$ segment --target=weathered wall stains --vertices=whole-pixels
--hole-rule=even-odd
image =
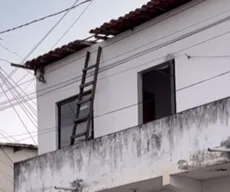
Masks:
[[[210,153],[206,150],[210,147],[229,146],[229,141],[230,131],[229,127],[230,109],[230,98],[218,101],[183,112],[174,116],[158,120],[145,125],[132,128],[96,139],[91,141],[81,142],[74,146],[65,148],[58,151],[52,152],[27,161],[22,162],[15,165],[15,192],[53,191],[53,186],[58,185],[73,186],[78,181],[83,181],[83,191],[97,191],[122,185],[142,180],[161,176],[165,167],[169,167],[175,172],[181,172],[178,162],[186,162],[189,168],[195,168],[229,162],[229,158],[218,153]]]
[[[76,179],[78,180],[73,180],[75,181],[71,182],[71,187],[75,188],[76,190],[76,192],[82,192],[84,184],[84,181],[81,179]]]

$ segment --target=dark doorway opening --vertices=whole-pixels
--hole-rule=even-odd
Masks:
[[[176,109],[175,86],[175,69],[174,60],[165,63],[157,66],[147,70],[141,73],[142,83],[142,122],[145,123],[159,119],[168,116],[172,115],[176,113]]]

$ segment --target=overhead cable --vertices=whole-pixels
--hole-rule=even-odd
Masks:
[[[34,47],[32,50],[31,48],[31,50],[22,61],[21,63],[24,63],[29,57],[40,45],[54,30],[61,22],[67,15],[71,9],[68,9],[66,12],[54,25],[45,35]],[[76,2],[70,7],[74,7],[75,8],[85,2],[85,3],[89,2],[89,0],[78,4],[76,3],[80,0],[76,0]]]
[[[216,36],[212,38],[205,40],[199,43],[186,48],[179,51],[179,52],[181,51],[185,51],[183,50],[189,49],[196,46],[212,40],[222,36],[228,34],[230,31],[228,31],[224,33]],[[127,62],[138,57],[139,56],[141,55],[135,56],[134,55],[130,58],[126,58],[122,60],[121,60],[112,66],[106,69],[110,69],[117,66]],[[74,77],[67,81],[72,81],[72,82],[66,85],[64,85],[64,87],[74,83],[78,81],[78,80],[73,81],[75,80],[73,79],[77,77]],[[49,89],[55,86],[58,86],[60,83],[60,81],[57,85],[54,85],[43,89],[46,90],[44,89]],[[162,59],[165,57],[160,57],[162,58],[159,58],[155,60],[149,61],[151,62],[158,61],[156,60]],[[141,56],[145,54],[149,53],[149,49],[146,53],[143,52]],[[55,89],[51,91],[48,91],[47,93],[57,90]],[[43,90],[39,90],[36,92],[40,92],[44,90],[42,89]],[[132,68],[128,69],[130,70],[134,69]],[[63,86],[59,87],[62,88],[63,88]],[[153,51],[155,50],[150,50]],[[141,65],[137,66],[138,67]],[[67,82],[66,80],[65,82]],[[61,84],[62,83],[63,83],[62,81]],[[33,94],[32,92],[31,94]]]
[[[8,80],[8,84],[9,83],[11,87],[9,88],[14,87],[16,88],[13,90],[17,91],[17,87],[24,95],[26,95],[24,96],[29,98],[27,94],[28,93],[25,93],[23,89],[19,86],[18,85],[6,72],[3,68],[0,67],[0,71],[1,69],[2,71],[6,76],[6,80]],[[33,108],[35,107],[30,106],[31,110],[35,112],[37,111]],[[22,94],[18,93],[21,95],[18,95],[22,98],[24,98]],[[9,80],[10,80],[16,85],[12,85]],[[34,102],[33,103],[36,107],[36,103]]]
[[[0,135],[2,135],[2,138],[0,138],[1,140],[3,138],[9,142],[10,144],[11,142],[12,141],[8,138],[10,138],[14,140],[14,142],[19,142],[15,139],[14,139],[15,138],[10,136],[1,129],[0,130]],[[24,155],[28,158],[31,158],[26,154],[23,150]],[[10,164],[7,164],[12,168],[14,167]]]
[[[30,133],[26,125],[17,111],[14,106],[13,106],[11,101],[7,94],[6,94],[4,89],[2,85],[0,83],[0,86],[4,93],[6,97],[12,106],[13,109],[16,114],[24,127],[29,134],[31,138],[34,143],[35,145],[36,143],[34,139]],[[1,72],[0,74],[0,79],[1,77],[2,81],[4,81],[4,77],[3,79]]]
[[[143,47],[144,46],[149,45],[151,43],[157,43],[155,42],[165,38],[170,37],[170,36],[185,30],[198,24],[200,24],[204,22],[214,18],[218,16],[222,15],[230,11],[230,9],[229,9],[225,11],[217,14],[199,22],[191,25],[185,28],[181,29],[166,36],[165,36],[141,46],[133,49],[134,50],[128,51],[119,55],[117,55],[107,60],[102,62],[103,63],[104,63],[111,60],[115,58],[117,58],[131,52],[132,51]],[[198,2],[198,3],[187,8],[181,11],[174,14],[173,16],[185,11],[207,0],[203,0],[202,2]],[[154,24],[151,24],[137,31],[140,32],[146,29],[147,28],[151,27]],[[32,78],[32,79],[26,81],[18,85],[22,85],[34,80],[36,78]],[[112,44],[116,43],[121,40],[119,38],[118,40],[113,42],[113,43],[107,45],[103,48],[111,46]],[[46,72],[46,74],[51,73],[51,72],[60,68],[63,67],[63,66],[61,66],[59,67],[54,69],[54,70]],[[76,61],[79,59],[83,58],[84,57],[80,57],[75,60],[64,65],[64,66]],[[131,34],[130,35],[123,38],[122,39],[130,37],[132,35],[136,34],[137,32]],[[159,23],[167,19],[166,17],[158,22]],[[45,88],[43,89],[48,89],[46,88]]]
[[[36,129],[37,127],[36,122],[36,118],[31,113],[24,105],[24,104],[28,104],[27,102],[21,103],[23,102],[18,102],[19,105],[24,112],[31,122],[35,127]],[[10,82],[8,80],[0,70],[0,74],[5,82],[5,85],[8,89],[10,86]],[[16,88],[15,90],[11,91],[11,95],[17,100],[18,100],[18,98],[20,95],[21,94],[17,95],[18,93]],[[1,67],[0,69],[1,71]]]
[[[71,9],[66,10],[66,12],[58,21],[46,34],[35,46],[27,55],[24,59],[22,59],[21,63],[25,62],[28,58],[37,48],[48,36],[57,26],[66,16],[69,12],[71,10],[82,4],[86,3],[89,1],[85,1],[76,5],[77,4],[79,0],[76,0],[74,4],[70,7],[73,8]],[[14,54],[15,54],[21,58],[23,58],[15,52],[12,51],[5,47],[6,46],[0,45],[2,47],[6,50]],[[29,70],[18,82],[18,83],[24,79],[29,73],[31,73]],[[12,76],[18,69],[19,68],[15,69],[11,72],[10,76]],[[3,61],[9,63],[13,63],[9,61],[4,59],[0,59],[0,61]],[[34,77],[33,79],[35,79]]]
[[[58,40],[52,47],[51,50],[62,40],[65,36],[79,20],[90,6],[92,4],[93,0],[92,0],[82,12],[77,18],[70,26],[65,32]]]
[[[12,62],[8,60],[1,58],[0,57],[0,61],[1,61],[11,64]]]
[[[0,42],[0,47],[1,47],[8,52],[15,55],[21,59],[24,59],[16,52],[11,50],[2,44]]]
[[[189,88],[193,86],[201,84],[214,79],[219,77],[230,73],[230,69],[229,71],[227,71],[223,73],[217,75],[210,78],[205,79],[185,87],[177,90],[175,91],[181,91],[185,89]],[[119,108],[115,110],[110,111],[103,114],[98,115],[93,118],[95,119],[110,114],[126,109],[139,105],[144,103],[146,101],[142,102],[144,101],[133,104],[120,108]],[[47,128],[43,130],[35,136],[46,134],[54,131],[57,131],[57,128],[55,127],[50,127],[52,128]],[[28,138],[29,137],[25,138],[19,141],[27,140]],[[27,133],[23,134],[18,136],[26,135]]]
[[[57,26],[60,22],[64,19],[71,9],[69,9],[57,22],[48,32],[35,46],[27,55],[24,59],[22,59],[21,63],[22,63],[26,60],[28,59],[28,58],[35,50],[48,36]],[[75,22],[65,33],[59,40],[64,37],[76,22],[76,21],[80,19],[80,18],[86,10],[86,9],[85,9]],[[12,51],[7,48],[1,44],[0,45],[1,46],[8,51],[14,54],[15,54],[21,58],[22,58],[22,57],[15,52]],[[18,81],[18,83],[22,81],[28,74],[28,72],[30,73],[32,73],[28,71],[22,78]],[[3,61],[9,63],[14,63],[4,59],[0,59],[0,61]],[[76,0],[74,4],[73,3],[72,7],[76,6],[76,5],[79,1],[80,0]],[[13,70],[11,75],[9,76],[11,76],[19,69],[17,68]],[[32,78],[31,81],[35,80],[37,78]],[[88,8],[91,3],[86,7],[87,8]],[[85,3],[87,2],[89,1],[85,1]],[[88,2],[93,1],[91,0]],[[80,5],[79,3],[78,6]],[[82,3],[84,3],[83,1]]]
[[[81,5],[89,2],[93,0],[86,0],[82,2],[69,8],[63,10],[56,13],[51,14],[35,20],[29,22],[15,27],[1,31],[0,30],[0,34],[8,33],[9,32],[25,27],[30,25],[44,20],[58,15],[68,11],[76,8]]]
[[[14,162],[13,161],[3,148],[1,145],[0,148],[4,154],[7,160],[12,164],[14,164]]]

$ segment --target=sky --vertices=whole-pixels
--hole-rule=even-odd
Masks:
[[[26,56],[63,15],[63,14],[11,32],[0,35],[0,84],[4,85],[0,89],[0,142],[12,142],[29,143],[34,144],[34,141],[30,137],[26,129],[30,132],[36,142],[37,141],[36,110],[36,99],[30,99],[36,97],[34,96],[36,82],[35,82],[33,74],[28,73],[26,70],[18,70],[13,74],[11,78],[3,79],[15,69],[9,65],[11,64],[1,60],[5,60],[16,63],[21,63]],[[89,30],[97,27],[111,19],[115,19],[145,4],[148,0],[94,0],[81,18],[65,36],[55,47],[59,47],[72,41],[78,39],[82,39],[90,36]],[[31,21],[62,10],[72,6],[76,0],[4,0],[0,0],[0,31],[8,29]],[[51,50],[53,46],[64,33],[67,28],[71,25],[86,7],[89,4],[87,3],[69,12],[62,22],[55,29],[30,56],[27,60],[29,60],[38,56]],[[31,100],[24,105],[10,106],[15,102],[12,90],[15,90],[23,96],[19,98],[29,99]],[[30,120],[26,114],[27,110],[23,110],[26,106],[31,111]],[[8,80],[12,84],[10,85],[6,84]],[[19,88],[15,88],[19,83]],[[10,87],[14,87],[9,92]],[[11,51],[12,52],[7,51],[6,48]],[[83,0],[79,0],[81,3]]]

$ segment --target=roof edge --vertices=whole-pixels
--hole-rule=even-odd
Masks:
[[[38,149],[38,146],[37,145],[29,144],[15,143],[10,143],[0,142],[0,147],[13,147],[11,148],[17,147],[31,149]]]

